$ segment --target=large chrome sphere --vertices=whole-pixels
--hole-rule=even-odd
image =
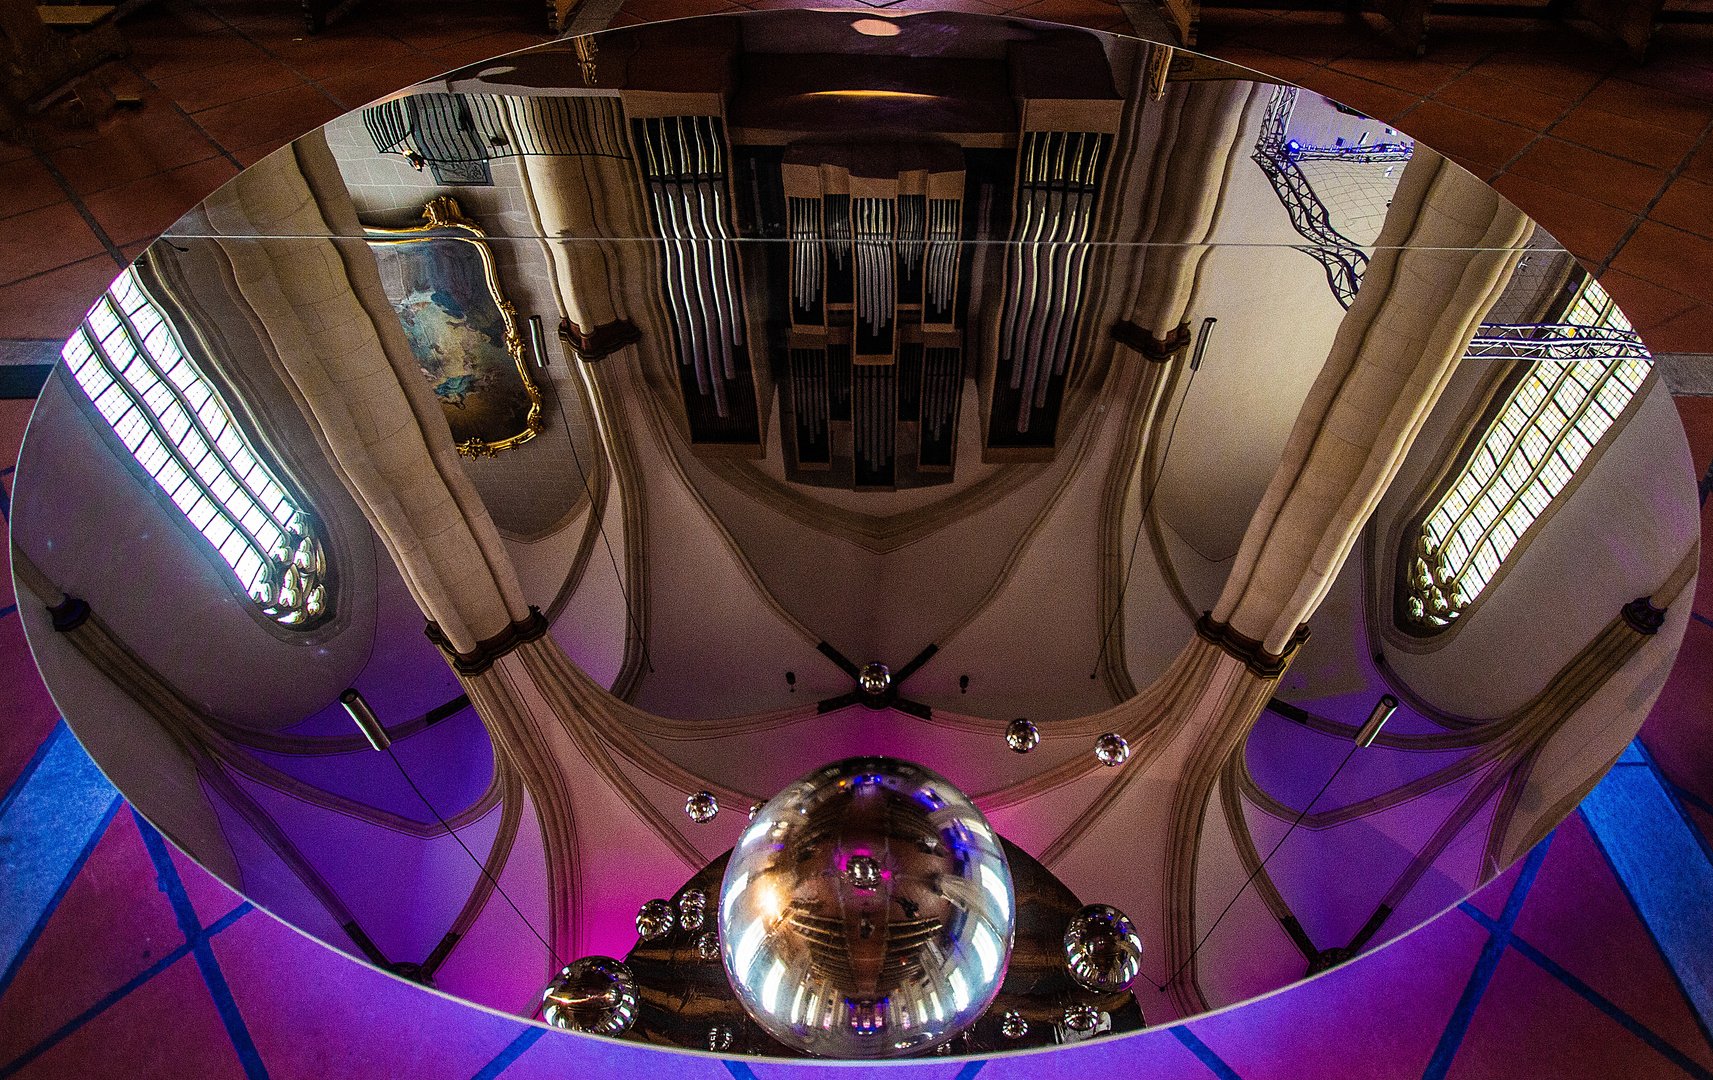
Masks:
[[[602,1035],[618,1035],[629,1029],[634,1022],[639,1002],[639,994],[634,975],[627,965],[611,957],[589,956],[577,960],[562,969],[544,991],[542,1015],[546,1022],[562,1028]]]
[[[1063,945],[1068,974],[1081,986],[1099,993],[1115,993],[1130,989],[1139,976],[1143,951],[1142,941],[1127,916],[1113,906],[1095,904],[1084,907],[1070,920],[1063,938]]]
[[[1015,907],[1011,875],[998,837],[968,798],[939,775],[918,765],[892,758],[862,756],[827,765],[794,782],[764,806],[742,835],[729,861],[719,898],[718,929],[723,963],[732,986],[747,1010],[769,1034],[788,1046],[828,1058],[865,1059],[916,1055],[948,1042],[975,1022],[1001,988],[1011,950]]]

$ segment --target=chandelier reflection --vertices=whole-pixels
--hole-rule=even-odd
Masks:
[[[999,839],[978,809],[944,778],[921,766],[890,757],[849,758],[809,773],[766,804],[746,829],[726,869],[717,920],[726,974],[745,1009],[773,1038],[795,1049],[830,1058],[879,1058],[917,1054],[948,1042],[975,1023],[1001,988],[1012,946],[1015,905],[1011,873]]]

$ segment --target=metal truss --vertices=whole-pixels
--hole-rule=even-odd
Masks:
[[[1638,334],[1632,331],[1611,327],[1558,324],[1487,324],[1480,327],[1464,353],[1465,358],[1575,361],[1594,360],[1605,362],[1624,356],[1650,357]]]
[[[1285,139],[1286,127],[1299,90],[1293,87],[1281,87],[1269,102],[1253,158],[1267,176],[1297,232],[1312,243],[1298,248],[1323,263],[1331,289],[1342,307],[1349,309],[1370,259],[1361,246],[1337,231],[1331,223],[1330,213],[1297,164],[1302,161],[1402,162],[1409,160],[1411,149],[1407,144],[1377,144],[1348,147],[1305,147]]]

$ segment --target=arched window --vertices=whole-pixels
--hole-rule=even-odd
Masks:
[[[305,630],[330,617],[326,559],[317,526],[251,448],[214,389],[197,370],[159,306],[146,295],[132,269],[126,269],[101,298],[61,352],[72,375],[121,442],[234,572],[241,587],[269,618],[290,629]]]
[[[1634,397],[1651,370],[1651,359],[1624,315],[1591,277],[1576,287],[1558,323],[1533,326],[1483,326],[1466,355],[1509,356],[1524,362],[1486,414],[1490,419],[1473,445],[1463,451],[1416,526],[1406,532],[1398,604],[1399,626],[1415,636],[1431,636],[1451,626],[1488,586],[1529,528],[1564,490]]]

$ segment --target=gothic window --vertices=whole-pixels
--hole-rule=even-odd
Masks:
[[[214,389],[198,371],[158,305],[146,295],[133,270],[127,269],[101,298],[62,351],[70,371],[95,408],[139,464],[230,567],[242,589],[268,617],[286,627],[305,631],[330,617],[327,565],[317,524],[296,502],[248,443]]]
[[[1565,342],[1580,346],[1573,351],[1556,347],[1525,363],[1485,415],[1492,418],[1429,502],[1426,514],[1406,533],[1398,611],[1401,628],[1416,636],[1430,636],[1451,626],[1487,588],[1530,527],[1566,488],[1635,396],[1651,370],[1651,360],[1622,313],[1591,277],[1576,287],[1558,325],[1532,327],[1538,342]],[[1512,350],[1531,342],[1505,341]]]

